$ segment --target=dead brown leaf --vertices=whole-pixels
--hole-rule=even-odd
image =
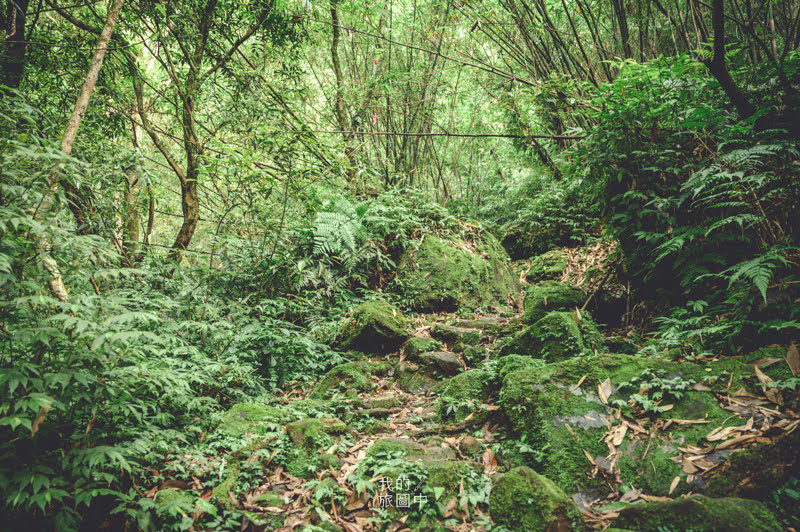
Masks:
[[[598,386],[598,394],[599,398],[603,404],[608,404],[608,399],[613,392],[612,384],[609,377]]]
[[[669,493],[670,494],[672,494],[677,487],[680,481],[680,476],[676,476],[673,480],[670,486]]]
[[[793,375],[797,375],[800,371],[800,352],[793,341],[790,346],[786,355],[785,359]]]

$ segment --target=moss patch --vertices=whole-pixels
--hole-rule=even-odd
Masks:
[[[602,337],[592,321],[587,318],[588,314],[583,312],[583,318],[579,320],[576,315],[570,312],[551,312],[532,325],[524,329],[502,348],[501,355],[518,354],[538,358],[542,358],[549,362],[563,360],[582,355],[584,352],[598,348],[602,346]]]
[[[390,364],[386,362],[378,362],[363,361],[359,362],[351,362],[340,365],[330,370],[320,381],[309,396],[310,399],[325,399],[337,392],[346,390],[367,391],[373,388],[371,376],[385,374],[390,368]]]
[[[514,530],[534,532],[556,530],[577,530],[583,528],[583,517],[571,499],[551,481],[528,468],[521,467],[512,470],[496,479],[491,492],[489,504],[489,511],[494,522]]]
[[[520,289],[517,280],[508,267],[508,256],[493,236],[484,232],[481,241],[468,247],[431,235],[426,235],[417,249],[408,249],[400,260],[396,285],[412,307],[420,311],[453,310],[460,307],[469,308],[485,307],[489,305],[505,305],[509,294],[517,293]]]
[[[612,526],[645,532],[658,532],[662,530],[691,530],[695,532],[714,532],[723,530],[733,532],[769,532],[783,529],[764,505],[756,501],[732,498],[712,499],[700,495],[672,501],[640,503],[621,510],[619,516],[613,520]]]
[[[460,374],[450,379],[441,394],[442,401],[439,411],[441,418],[455,418],[457,422],[462,420],[476,409],[476,406],[486,400],[491,392],[490,385],[493,375],[485,370],[473,369]]]
[[[529,261],[530,268],[526,275],[527,282],[538,282],[550,280],[556,280],[561,278],[568,265],[568,259],[565,253],[557,251],[551,251],[537,256]]]
[[[435,351],[439,350],[442,344],[441,342],[433,338],[428,338],[412,337],[407,342],[405,348],[405,352],[409,360],[416,360],[421,353]]]
[[[355,309],[351,318],[344,326],[342,345],[343,349],[352,349],[369,353],[386,353],[394,350],[404,343],[409,336],[407,329],[407,322],[400,310],[384,301],[376,300],[363,303]]]
[[[257,403],[241,403],[233,406],[229,411],[224,414],[222,423],[220,426],[220,431],[230,434],[237,435],[241,435],[249,432],[254,433],[258,432],[259,428],[265,424],[283,424],[297,418],[292,413],[283,408]]]
[[[431,336],[448,344],[452,350],[458,352],[463,351],[466,346],[474,346],[480,343],[483,338],[482,332],[478,329],[464,328],[440,324],[436,324],[431,331]]]
[[[309,478],[315,473],[321,464],[320,451],[331,446],[335,441],[334,436],[343,435],[348,431],[347,425],[340,420],[323,418],[324,419],[308,418],[286,424],[286,433],[294,446],[285,459],[287,473],[303,478]]]
[[[585,295],[582,290],[570,284],[553,282],[530,286],[525,293],[523,322],[532,324],[543,318],[548,312],[557,311],[571,311],[582,306],[586,299]]]

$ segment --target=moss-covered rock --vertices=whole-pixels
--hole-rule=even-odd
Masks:
[[[412,337],[406,342],[405,351],[406,355],[409,360],[417,360],[419,355],[426,352],[431,352],[439,350],[442,344],[441,342],[433,338]]]
[[[321,464],[320,452],[329,447],[336,441],[336,437],[347,433],[348,429],[347,425],[338,419],[320,418],[307,418],[287,424],[285,430],[293,446],[285,460],[287,473],[303,478],[309,478],[315,473]]]
[[[486,359],[487,355],[487,352],[485,348],[478,346],[467,346],[463,351],[462,355],[466,363],[471,366],[475,366]]]
[[[582,318],[578,318],[576,314],[569,312],[550,312],[537,322],[524,329],[502,348],[501,355],[518,354],[544,359],[549,362],[563,360],[582,355],[586,352],[602,347],[602,337],[586,312],[582,313]]]
[[[671,501],[641,503],[622,509],[610,526],[644,532],[658,532],[664,530],[691,530],[695,532],[770,532],[783,529],[768,509],[762,504],[754,500],[730,498],[713,499],[702,496],[695,496]]]
[[[485,307],[491,305],[505,305],[509,295],[519,293],[518,281],[508,267],[509,257],[493,236],[485,232],[479,242],[470,245],[448,241],[429,234],[423,238],[417,249],[411,248],[406,251],[399,262],[396,285],[412,306],[420,311],[453,310],[460,307],[469,308]]]
[[[342,332],[343,336],[342,345],[343,349],[352,349],[369,353],[387,353],[396,349],[405,342],[410,335],[407,329],[407,322],[400,310],[385,301],[376,300],[363,303],[354,310],[351,318],[345,325]]]
[[[585,295],[582,290],[570,284],[554,282],[549,282],[531,286],[525,292],[523,322],[532,324],[541,319],[548,313],[554,311],[571,311],[582,306],[586,299]]]
[[[427,353],[423,353],[419,355],[420,364],[429,369],[433,375],[451,376],[456,375],[463,369],[462,362],[455,353],[449,352],[431,352]]]
[[[568,493],[600,490],[600,480],[587,475],[592,465],[586,457],[587,452],[602,468],[608,451],[603,441],[609,410],[596,395],[597,385],[608,377],[615,391],[609,399],[629,400],[630,393],[619,392],[619,385],[641,375],[644,370],[656,370],[697,382],[708,376],[710,386],[725,389],[727,380],[715,378],[726,372],[730,365],[680,363],[653,358],[642,358],[620,355],[591,355],[582,358],[511,372],[505,376],[499,395],[498,403],[508,418],[513,433],[524,435],[528,443],[545,451],[534,466]],[[721,409],[712,393],[689,391],[679,400],[669,399],[674,408],[660,415],[665,419],[708,420],[708,424],[686,425],[674,424],[667,430],[661,430],[652,441],[629,433],[620,447],[617,468],[623,483],[630,483],[654,495],[668,495],[672,480],[677,476],[687,479],[679,464],[672,460],[679,452],[679,447],[701,444],[706,434],[715,428],[741,422]],[[682,481],[673,496],[693,489]],[[582,378],[582,387],[575,387]],[[510,359],[507,365],[513,365],[514,359]]]
[[[222,423],[220,426],[220,431],[230,434],[239,435],[247,433],[254,433],[258,432],[259,428],[266,424],[283,424],[297,418],[294,414],[282,408],[259,403],[241,403],[233,406],[229,411],[224,414]]]
[[[530,268],[526,274],[526,278],[529,283],[536,283],[544,281],[555,280],[561,279],[563,272],[568,268],[568,258],[565,253],[558,251],[551,251],[540,255],[539,255],[530,260],[529,264]]]
[[[396,383],[400,389],[408,393],[417,394],[426,393],[432,390],[441,380],[434,368],[412,363],[401,363],[398,367]]]
[[[497,375],[497,379],[501,384],[507,375],[514,372],[526,369],[540,368],[544,365],[543,361],[525,356],[514,354],[499,357],[494,363],[494,369]]]
[[[508,324],[506,319],[487,316],[488,317],[470,318],[457,318],[448,322],[449,325],[451,325],[462,328],[473,329],[481,329],[486,336],[498,336]]]
[[[579,530],[583,528],[583,516],[571,499],[550,480],[526,467],[520,467],[512,470],[496,479],[493,484],[489,502],[489,511],[494,523],[506,526],[509,530],[532,532]]]
[[[440,417],[449,418],[453,417],[459,422],[475,410],[476,406],[488,399],[491,390],[490,385],[493,374],[481,369],[473,369],[460,374],[449,380],[441,393]]]
[[[351,362],[340,365],[327,372],[316,386],[309,396],[310,399],[326,399],[337,392],[346,390],[365,391],[372,389],[372,376],[386,374],[391,367],[389,363],[385,362],[359,361],[361,362]]]
[[[473,346],[479,344],[483,338],[482,332],[478,329],[464,328],[441,324],[435,324],[431,331],[431,335],[435,338],[444,342],[454,351],[460,352],[467,346]]]

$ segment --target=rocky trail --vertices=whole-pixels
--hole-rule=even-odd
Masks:
[[[342,328],[342,345],[351,360],[328,371],[310,388],[291,390],[269,403],[235,404],[211,438],[247,437],[248,445],[213,456],[189,458],[187,466],[196,468],[190,484],[163,484],[149,493],[158,505],[169,504],[189,487],[214,504],[245,511],[241,530],[445,531],[498,531],[615,529],[630,530],[777,530],[780,526],[762,503],[766,486],[796,473],[799,424],[795,397],[767,384],[797,370],[797,349],[774,346],[743,356],[714,358],[677,352],[642,356],[633,339],[617,337],[607,326],[602,334],[586,308],[587,293],[575,284],[542,278],[541,270],[518,303],[491,314],[458,311],[421,314],[408,318],[386,301],[369,301],[356,308]]]

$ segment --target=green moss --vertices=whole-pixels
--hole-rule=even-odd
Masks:
[[[509,374],[517,371],[527,369],[540,368],[544,365],[542,361],[519,355],[513,354],[497,358],[495,364],[495,371],[499,382],[502,382],[505,377]]]
[[[386,362],[376,362],[363,361],[359,362],[351,362],[340,365],[330,370],[320,381],[309,396],[310,399],[325,399],[337,392],[349,390],[366,391],[372,389],[372,376],[384,374],[391,368],[390,364]]]
[[[742,362],[747,365],[752,375],[753,371],[753,364],[761,358],[768,358],[779,359],[779,361],[764,367],[760,368],[764,374],[776,381],[785,380],[794,377],[788,364],[785,360],[789,347],[785,345],[774,345],[757,349],[741,358]]]
[[[454,351],[459,352],[464,350],[468,346],[474,346],[480,343],[483,339],[482,332],[478,329],[462,328],[448,325],[436,324],[431,331],[431,335],[435,338],[444,342]]]
[[[585,351],[602,346],[602,337],[591,320],[587,318],[587,313],[583,313],[585,317],[580,320],[571,312],[550,312],[544,317],[523,330],[501,349],[501,355],[517,354],[546,359],[548,362],[562,360],[582,355]]]
[[[418,365],[406,364],[402,364],[398,373],[396,382],[399,388],[406,392],[415,394],[420,393],[427,392],[433,389],[439,382],[427,368],[422,368]]]
[[[290,421],[296,418],[292,413],[283,408],[257,403],[241,403],[233,406],[229,411],[224,414],[222,423],[220,427],[220,431],[230,434],[239,435],[251,432],[257,432],[259,427],[267,423],[278,424],[282,424]]]
[[[467,346],[464,350],[462,355],[464,359],[469,365],[474,366],[480,363],[486,358],[487,354],[486,350],[484,348],[476,346]]]
[[[485,370],[473,369],[457,375],[449,380],[447,385],[441,393],[442,402],[439,411],[441,418],[448,418],[453,417],[459,422],[475,410],[475,406],[485,401],[488,397],[491,391],[490,385],[493,375]]]
[[[401,438],[385,438],[376,441],[369,448],[367,452],[367,457],[374,458],[381,454],[389,454],[387,453],[397,454],[411,458],[423,457],[426,453],[424,446],[412,440]]]
[[[551,251],[533,258],[529,263],[530,268],[526,275],[528,282],[538,282],[550,280],[556,280],[561,278],[568,265],[568,258],[563,252],[555,251]]]
[[[306,418],[286,425],[286,433],[294,446],[285,460],[287,473],[303,478],[307,478],[313,475],[321,464],[320,452],[324,449],[330,447],[335,441],[334,436],[346,433],[348,429],[347,425],[339,420],[333,419],[326,419]]]
[[[441,346],[441,342],[433,338],[428,338],[412,337],[407,341],[405,349],[407,357],[411,360],[415,360],[420,353],[435,351],[439,350]]]
[[[162,509],[168,506],[174,505],[179,506],[185,511],[188,508],[193,507],[197,498],[190,490],[166,489],[162,489],[157,492],[154,498],[154,503],[157,508]]]
[[[406,320],[400,310],[385,301],[373,300],[361,304],[355,309],[351,318],[345,325],[343,331],[344,338],[341,345],[345,349],[353,349],[370,353],[386,353],[394,350],[404,343],[409,336]]]
[[[672,501],[642,503],[631,506],[620,511],[619,516],[612,521],[612,526],[644,532],[658,532],[662,530],[691,530],[695,532],[714,532],[718,531],[741,532],[772,532],[783,528],[764,505],[756,501],[732,498],[714,499],[701,496],[694,496]]]
[[[513,530],[532,532],[555,530],[577,530],[583,528],[583,517],[571,499],[550,480],[525,467],[521,467],[512,470],[496,479],[491,492],[489,504],[490,514],[494,522]]]
[[[524,300],[524,309],[523,322],[532,324],[543,318],[548,313],[554,311],[571,311],[582,306],[587,297],[580,288],[564,283],[550,282],[531,286],[527,289]]]
[[[281,507],[286,505],[286,503],[282,497],[275,493],[271,492],[267,492],[259,496],[255,500],[260,506],[269,507]]]
[[[505,305],[509,294],[518,292],[519,288],[517,280],[508,267],[508,256],[494,237],[488,234],[483,234],[482,241],[472,247],[473,251],[432,235],[426,235],[417,249],[408,249],[399,262],[396,284],[412,307],[422,311],[451,310],[461,307],[476,308],[494,304]]]

